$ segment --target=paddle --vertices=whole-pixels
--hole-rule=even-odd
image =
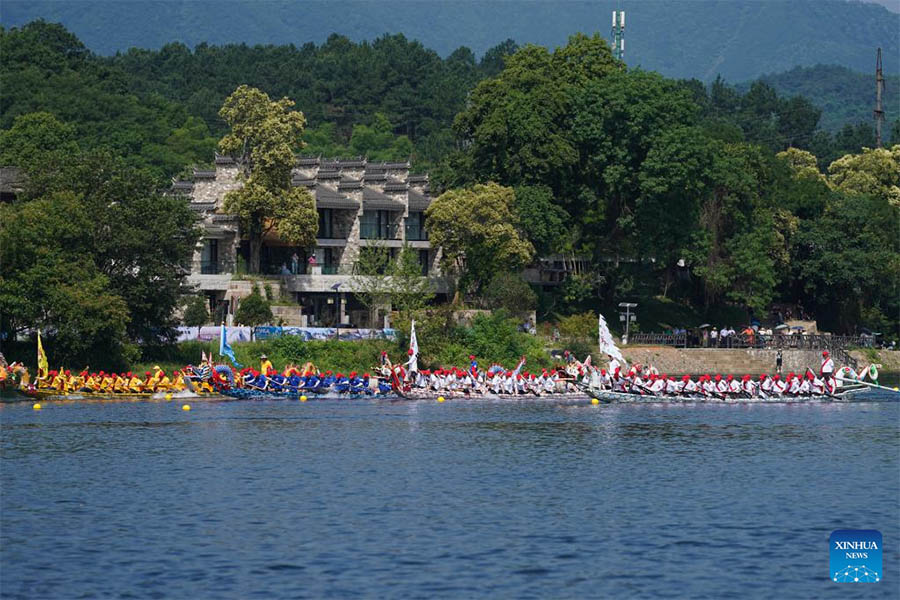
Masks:
[[[861,384],[873,388],[898,393],[897,389],[884,386],[867,382],[858,379],[836,378],[841,381],[851,383]]]

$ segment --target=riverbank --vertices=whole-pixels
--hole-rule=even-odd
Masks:
[[[759,373],[775,371],[777,350],[763,349],[727,349],[677,348],[665,346],[627,346],[622,349],[624,357],[631,363],[652,364],[662,372],[673,373],[704,373],[709,372],[732,373]],[[807,367],[817,370],[821,361],[821,352],[816,350],[782,350],[782,372],[804,372]],[[900,351],[865,349],[867,350],[853,350],[850,354],[862,365],[874,363],[882,364],[881,370],[888,372],[900,372]]]

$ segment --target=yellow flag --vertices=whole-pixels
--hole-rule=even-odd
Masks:
[[[38,331],[37,340],[37,350],[38,372],[38,377],[46,377],[49,370],[47,358],[42,345],[40,333]]]

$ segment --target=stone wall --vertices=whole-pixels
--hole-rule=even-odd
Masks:
[[[203,178],[195,177],[194,182],[194,187],[192,195],[192,202],[203,203],[216,203],[216,208],[220,209],[225,193],[232,190],[240,188],[241,184],[238,180],[238,168],[235,166],[225,166],[219,165],[216,169],[216,174],[215,178]]]
[[[722,349],[678,348],[658,346],[622,347],[623,356],[631,363],[652,364],[662,372],[673,374],[691,373],[754,374],[775,372],[776,351],[760,349]],[[821,355],[820,351],[804,350],[784,350],[782,372],[805,372],[807,367],[817,371],[821,362]]]

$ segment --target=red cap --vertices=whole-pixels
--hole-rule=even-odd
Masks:
[[[408,355],[413,355],[413,349],[411,348],[409,349],[408,350]]]
[[[474,360],[475,358],[475,356],[473,355],[469,355],[469,360]]]
[[[829,354],[830,353],[826,350],[825,349],[822,353],[822,356],[828,356]]]

